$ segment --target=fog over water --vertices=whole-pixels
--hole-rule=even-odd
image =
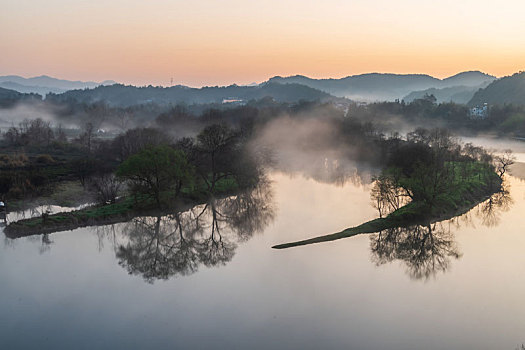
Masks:
[[[525,290],[522,219],[525,208],[525,183],[509,175],[507,179],[508,199],[496,198],[481,204],[463,216],[432,226],[433,245],[417,245],[428,232],[425,227],[412,231],[368,235],[286,250],[272,250],[271,245],[339,231],[377,217],[376,210],[370,205],[370,181],[334,181],[329,167],[325,167],[324,176],[312,153],[299,164],[291,162],[298,154],[289,150],[283,170],[273,170],[265,187],[272,195],[252,203],[271,212],[271,216],[235,215],[242,208],[255,208],[232,203],[247,203],[245,199],[221,204],[219,210],[228,220],[219,222],[222,243],[234,250],[215,250],[204,244],[211,236],[214,211],[207,211],[201,222],[202,231],[192,234],[188,229],[197,227],[189,220],[183,239],[200,250],[185,250],[176,234],[177,217],[162,218],[159,235],[132,222],[12,240],[5,238],[0,248],[1,312],[6,321],[0,332],[0,347],[8,349],[44,349],[63,348],[90,349],[194,348],[417,349],[423,344],[426,349],[511,349],[525,341],[525,311],[522,300]],[[140,237],[150,237],[179,248],[174,251],[157,251],[161,269],[151,270],[152,251],[142,249],[148,241]],[[163,273],[176,270],[185,261],[190,261],[194,269],[181,273]],[[160,278],[149,278],[146,271],[160,273]],[[318,130],[330,132],[329,126],[316,126]],[[155,223],[157,218],[145,218],[145,223]],[[198,260],[191,260],[190,251],[196,252]],[[138,252],[126,257],[125,250]],[[248,236],[238,234],[256,229]],[[142,227],[140,236],[133,227]]]
[[[266,149],[272,159],[273,168],[292,176],[296,175],[314,179],[320,182],[342,185],[348,181],[356,183],[371,183],[372,175],[378,173],[379,168],[365,161],[355,161],[362,149],[340,141],[344,136],[333,121],[327,118],[314,118],[309,113],[299,118],[293,118],[286,115],[272,120],[258,132],[253,142],[253,149]]]

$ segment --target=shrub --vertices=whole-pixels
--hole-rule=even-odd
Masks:
[[[36,163],[44,165],[51,164],[55,163],[55,161],[52,156],[51,156],[48,154],[41,154],[43,155],[38,155],[36,158]]]
[[[19,154],[9,155],[4,154],[0,155],[0,167],[7,168],[11,168],[22,167],[27,165],[29,161],[28,157],[24,154],[23,153]]]

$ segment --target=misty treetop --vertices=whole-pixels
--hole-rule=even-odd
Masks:
[[[409,103],[404,101],[388,102],[377,102],[364,105],[358,104],[349,104],[348,116],[364,121],[369,121],[381,126],[383,130],[402,131],[420,126],[431,128],[447,128],[459,134],[466,135],[475,135],[479,133],[494,133],[503,136],[516,136],[521,137],[525,135],[525,106],[517,104],[513,105],[509,104],[505,105],[501,104],[488,105],[487,117],[483,118],[475,118],[470,113],[470,108],[466,105],[449,102],[437,103],[435,96],[431,95],[425,95],[420,98],[416,99]]]

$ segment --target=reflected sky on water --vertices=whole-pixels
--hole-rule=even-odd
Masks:
[[[259,197],[229,198],[176,216],[140,218],[128,223],[91,228],[14,240],[4,239],[0,248],[0,310],[3,320],[0,330],[0,349],[115,349],[173,348],[254,349],[282,348],[296,349],[514,349],[525,340],[525,263],[523,225],[525,209],[525,182],[509,176],[507,187],[512,202],[498,198],[483,203],[464,216],[432,226],[385,232],[285,250],[272,250],[272,245],[338,231],[376,217],[377,213],[370,203],[370,184],[351,181],[340,183],[317,182],[311,178],[273,173],[271,177],[271,190]],[[200,223],[192,220],[202,212]]]

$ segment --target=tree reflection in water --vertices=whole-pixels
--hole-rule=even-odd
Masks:
[[[418,225],[407,227],[397,227],[371,235],[370,240],[372,259],[378,266],[397,260],[401,261],[406,265],[407,273],[411,278],[427,280],[440,272],[446,272],[453,260],[462,256],[454,239],[454,234],[451,232],[449,222],[439,222],[424,226]],[[477,213],[480,217],[483,225],[489,227],[499,224],[501,212],[508,211],[513,202],[509,194],[508,187],[504,186],[501,191],[494,194],[484,202],[479,205]],[[458,221],[454,222],[459,225]]]
[[[508,211],[514,202],[510,194],[509,189],[510,185],[505,182],[503,182],[501,191],[494,194],[487,200],[480,205],[478,214],[482,221],[483,225],[490,227],[494,227],[498,225],[501,219],[500,217],[502,212]]]
[[[448,268],[450,264],[450,260],[459,258],[461,254],[458,249],[454,240],[453,234],[441,223],[424,226],[415,226],[403,228],[394,228],[380,232],[371,236],[371,248],[373,260],[378,266],[396,260],[400,260],[406,264],[407,268],[407,272],[411,278],[418,279],[427,279],[440,271],[445,272]]]
[[[273,195],[267,182],[261,182],[256,188],[231,197],[210,200],[206,205],[197,206],[187,211],[166,216],[137,218],[124,226],[123,233],[128,242],[117,246],[116,253],[120,265],[126,268],[130,274],[141,275],[146,281],[151,283],[158,279],[166,279],[176,275],[188,275],[196,272],[201,265],[209,267],[224,265],[233,258],[238,242],[246,241],[256,233],[262,232],[274,217],[274,210],[272,206]]]

